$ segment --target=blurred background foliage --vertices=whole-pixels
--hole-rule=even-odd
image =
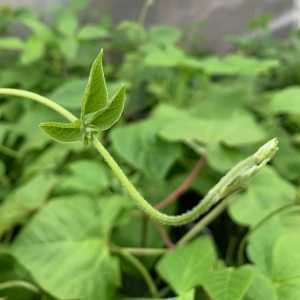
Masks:
[[[80,1],[61,9],[47,23],[33,11],[25,8],[12,9],[6,6],[0,7],[0,86],[30,90],[45,95],[77,114],[90,66],[100,47],[105,49],[105,69],[110,96],[122,82],[127,86],[128,100],[123,118],[113,129],[103,135],[102,139],[136,185],[153,205],[158,204],[187,178],[199,160],[205,163],[200,174],[177,200],[163,210],[176,215],[191,208],[225,172],[237,162],[253,152],[260,144],[275,136],[279,138],[280,150],[271,165],[257,175],[247,190],[233,198],[228,210],[205,229],[203,234],[192,242],[165,255],[160,260],[147,258],[142,260],[165,295],[179,299],[276,300],[300,300],[300,243],[298,230],[300,222],[297,206],[299,202],[300,158],[300,35],[298,31],[291,32],[288,38],[278,41],[269,33],[265,22],[255,22],[265,34],[230,38],[234,49],[230,54],[218,56],[187,44],[193,38],[175,28],[166,26],[154,26],[147,28],[137,22],[129,21],[113,24],[108,16],[100,19],[96,15],[80,17],[80,11],[85,7]],[[42,288],[42,295],[20,288],[0,288],[0,295],[8,299],[77,299],[78,295],[87,294],[87,299],[121,299],[121,295],[150,297],[141,278],[127,262],[117,257],[109,247],[111,243],[125,247],[164,247],[160,229],[137,211],[94,150],[79,144],[57,144],[48,139],[37,126],[40,121],[56,120],[57,116],[52,112],[28,101],[9,101],[4,97],[0,98],[0,284],[12,280],[25,280]],[[237,253],[242,239],[250,229],[254,229],[248,240],[246,256],[243,262],[239,261]],[[192,226],[188,225],[181,228],[163,228],[175,243]],[[271,213],[289,204],[292,209],[269,218]],[[72,281],[74,270],[80,274]],[[62,241],[55,245],[54,240]]]

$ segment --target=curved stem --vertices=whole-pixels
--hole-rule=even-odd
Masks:
[[[176,245],[180,246],[184,245],[193,238],[199,233],[209,224],[222,213],[227,206],[231,198],[227,198],[214,208],[205,216],[197,223],[178,241]]]
[[[155,205],[155,209],[156,208],[160,210],[167,206],[177,199],[185,192],[189,189],[191,185],[197,177],[200,171],[204,166],[206,161],[206,157],[204,156],[200,159],[199,159],[188,176],[182,182],[175,190],[160,202]]]
[[[109,166],[114,174],[119,180],[122,185],[127,191],[129,195],[133,198],[141,209],[148,215],[154,219],[164,224],[169,225],[181,225],[189,222],[197,218],[201,212],[203,212],[208,206],[208,201],[203,201],[198,204],[195,208],[188,212],[181,215],[176,216],[172,216],[162,213],[156,209],[150,204],[144,198],[129,180],[123,171],[115,161],[110,154],[106,149],[99,141],[95,136],[92,142],[94,146]]]
[[[75,116],[70,112],[52,100],[35,93],[23,90],[14,89],[8,88],[0,88],[0,95],[7,96],[12,96],[30,99],[43,105],[48,107],[53,110],[57,112],[71,122],[73,122],[77,120],[76,116]]]
[[[131,198],[135,200],[138,206],[147,214],[154,219],[163,224],[176,226],[188,223],[194,220],[207,211],[209,207],[223,198],[227,197],[236,191],[238,188],[232,188],[231,184],[235,183],[235,179],[240,179],[241,175],[240,174],[256,166],[255,165],[254,158],[251,157],[243,161],[234,168],[215,185],[208,193],[205,198],[189,211],[180,215],[173,216],[165,214],[159,211],[146,201],[143,197],[129,180],[122,170],[99,140],[94,135],[93,144],[94,146],[109,166],[114,174],[119,180],[122,185],[127,191]],[[244,182],[239,183],[243,184]]]
[[[14,280],[16,281],[9,281],[0,283],[0,290],[6,289],[17,288],[23,288],[31,291],[38,294],[40,291],[37,287],[32,284],[28,282],[19,280]]]
[[[156,286],[151,276],[148,271],[142,263],[136,258],[127,251],[123,249],[117,248],[116,247],[115,252],[121,256],[134,266],[140,273],[144,279],[148,287],[150,292],[153,297],[158,298],[158,291]]]
[[[171,216],[160,212],[147,202],[130,181],[122,170],[110,154],[94,134],[92,141],[92,143],[97,150],[111,169],[114,174],[115,175],[131,197],[144,212],[154,219],[161,223],[168,225],[182,225],[194,220],[204,213],[213,205],[222,199],[229,196],[238,190],[242,186],[262,167],[271,159],[277,150],[277,140],[273,139],[261,147],[255,154],[240,162],[233,168],[207,193],[206,197],[191,210],[181,215]],[[31,92],[21,90],[0,88],[0,95],[8,95],[27,98],[42,104],[54,110],[72,122],[76,121],[77,119],[73,114],[58,104],[47,98]]]
[[[294,203],[292,204],[288,204],[278,208],[270,213],[266,216],[250,229],[246,235],[243,238],[240,243],[238,251],[238,261],[239,265],[243,264],[244,259],[244,255],[246,244],[250,236],[254,233],[259,229],[274,216],[286,211],[287,210],[291,208],[300,209],[300,207]]]

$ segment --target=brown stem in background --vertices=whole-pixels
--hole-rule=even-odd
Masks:
[[[185,192],[189,189],[191,185],[198,175],[201,170],[204,166],[207,158],[204,154],[203,157],[197,161],[191,172],[177,188],[170,194],[160,202],[155,205],[156,209],[161,209],[165,207],[170,204],[181,196]],[[153,224],[157,230],[166,248],[170,249],[175,247],[175,245],[172,241],[165,227],[162,225],[150,219]],[[142,231],[141,240],[141,247],[145,247],[148,235],[148,218],[145,214],[143,217]]]
[[[186,177],[184,181],[177,187],[177,189],[170,194],[160,202],[155,205],[155,208],[160,209],[161,209],[172,203],[175,200],[179,198],[182,194],[188,190],[191,185],[198,175],[200,171],[204,166],[206,161],[206,157],[204,155],[202,158],[198,160],[188,177]]]
[[[146,247],[147,243],[149,228],[149,224],[148,219],[149,219],[146,214],[143,214],[142,218],[142,222],[141,239],[141,247]]]
[[[175,246],[170,237],[165,227],[162,225],[154,221],[152,221],[157,230],[161,237],[162,241],[163,241],[165,246],[170,249],[175,247]]]

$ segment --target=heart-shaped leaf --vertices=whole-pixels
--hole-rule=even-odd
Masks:
[[[12,252],[19,262],[28,269],[39,286],[58,299],[105,299],[109,300],[114,299],[115,288],[119,285],[119,275],[118,260],[110,255],[107,243],[110,233],[122,208],[127,205],[124,197],[120,196],[102,198],[100,202],[81,195],[75,196],[61,197],[51,201],[40,211],[22,232],[14,243]]]
[[[231,268],[233,267],[223,269],[216,271],[211,272],[207,274],[203,278],[202,284],[205,289],[212,299],[217,300],[241,300],[249,287],[253,279],[254,274],[252,269],[248,266],[244,266],[237,269]]]
[[[105,108],[108,102],[108,94],[105,79],[102,62],[103,56],[103,50],[101,50],[92,65],[88,82],[85,91],[82,103],[81,117],[83,118],[86,114],[95,112]]]
[[[52,138],[59,142],[72,142],[79,141],[81,137],[80,122],[76,121],[72,123],[49,122],[40,123],[39,127],[45,132]]]
[[[111,102],[107,108],[103,110],[103,109],[98,112],[96,112],[92,119],[91,123],[96,126],[102,130],[106,130],[112,127],[119,119],[120,118],[124,108],[125,100],[125,88],[124,86],[120,88],[120,89],[113,97]]]
[[[159,262],[156,269],[163,279],[168,282],[173,289],[179,294],[188,291],[192,288],[199,285],[204,277],[212,270],[217,259],[216,254],[212,240],[208,236],[204,236],[183,247],[179,247],[165,255]]]

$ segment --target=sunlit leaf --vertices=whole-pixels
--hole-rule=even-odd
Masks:
[[[120,281],[118,263],[117,259],[110,256],[106,240],[108,234],[124,202],[121,198],[107,198],[95,201],[83,196],[74,197],[53,200],[39,213],[18,237],[13,246],[13,254],[30,272],[37,283],[47,292],[59,299],[111,299]],[[73,280],[63,281],[68,278]]]
[[[231,268],[225,268],[220,270],[209,272],[203,277],[202,281],[202,285],[211,298],[215,300],[241,300],[249,287],[252,281],[253,277],[253,270],[246,266],[237,269]]]
[[[189,291],[192,288],[198,286],[213,268],[217,258],[213,242],[208,236],[204,236],[197,239],[191,243],[183,247],[180,247],[166,254],[159,262],[157,266],[157,270],[161,277],[178,293]]]

